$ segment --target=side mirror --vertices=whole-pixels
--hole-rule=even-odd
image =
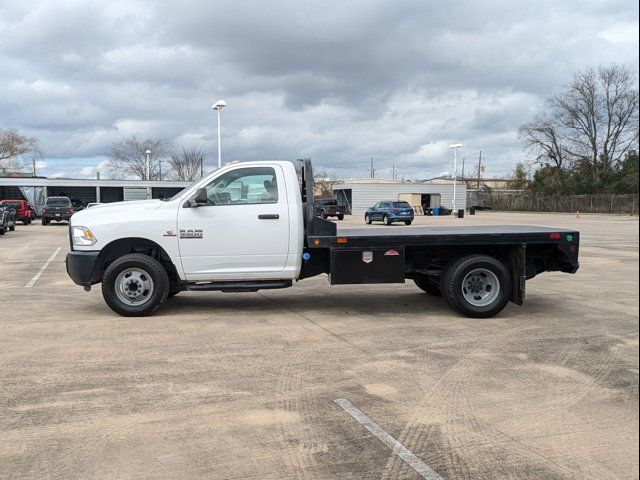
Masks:
[[[195,195],[187,200],[183,205],[183,208],[195,208],[201,205],[207,205],[208,201],[207,193],[205,187],[197,188]]]

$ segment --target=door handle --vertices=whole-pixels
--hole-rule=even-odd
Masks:
[[[279,219],[279,214],[259,214],[258,217],[258,219]]]

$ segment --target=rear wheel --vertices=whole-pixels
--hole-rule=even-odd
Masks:
[[[416,285],[425,292],[431,295],[436,296],[442,296],[442,295],[438,280],[437,278],[422,274],[414,274],[413,279]]]
[[[113,311],[123,316],[146,316],[154,312],[167,298],[169,291],[169,279],[166,271],[162,265],[152,257],[142,254],[127,254],[113,261],[105,271],[102,283],[102,291],[105,301]]]
[[[22,221],[23,225],[28,225],[30,223],[28,219],[23,219]]]
[[[341,214],[337,216],[338,220],[342,221],[344,218],[344,214]]]
[[[42,225],[44,226],[48,225],[49,221],[44,216],[42,219]]]
[[[412,224],[412,221],[408,220],[404,222],[406,226],[407,225],[408,226]]]
[[[486,318],[494,316],[503,310],[511,297],[511,274],[504,264],[494,257],[483,255],[471,255],[453,261],[446,270],[442,278],[441,289],[444,297],[451,306],[464,315],[474,318]]]
[[[321,213],[321,218],[323,219],[327,219],[328,217],[325,211],[323,210]]]
[[[384,215],[383,218],[383,224],[386,225],[390,225],[391,223],[391,222],[388,216],[386,215]]]

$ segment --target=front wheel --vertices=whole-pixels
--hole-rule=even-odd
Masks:
[[[157,260],[149,256],[135,253],[122,256],[111,263],[104,273],[102,284],[103,297],[110,308],[115,312],[123,316],[146,316],[154,312],[167,298],[169,291],[169,280],[166,270]]]
[[[340,221],[344,220],[344,214],[341,214],[337,216],[337,219]]]
[[[49,222],[46,218],[43,217],[42,220],[42,224],[43,226],[47,226]]]
[[[412,223],[412,221],[408,220],[404,222],[406,224],[404,225],[410,226]]]
[[[466,316],[474,318],[486,318],[491,317],[501,312],[510,300],[512,291],[511,274],[505,265],[496,258],[486,255],[471,255],[454,260],[446,270],[442,278],[441,289],[444,297],[449,304],[455,309]]]
[[[365,215],[365,223],[370,225],[372,222],[371,217],[369,215]]]

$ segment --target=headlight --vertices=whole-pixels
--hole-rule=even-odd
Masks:
[[[72,229],[73,240],[73,244],[77,246],[92,246],[98,241],[88,228],[80,226],[74,226]]]

